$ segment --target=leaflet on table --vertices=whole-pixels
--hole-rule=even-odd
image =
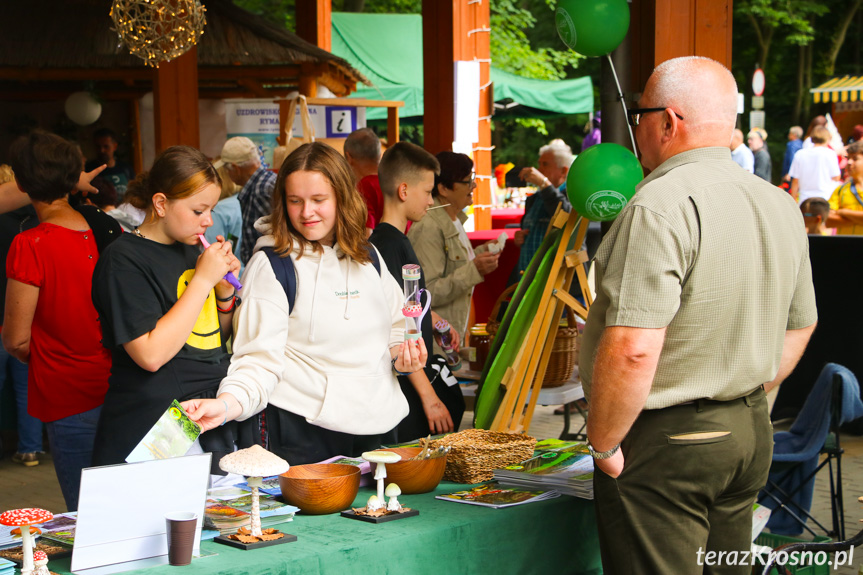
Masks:
[[[14,537],[10,532],[21,528],[14,526],[0,526],[0,548],[19,546],[23,543],[20,534]],[[41,534],[33,532],[34,542],[40,537]]]
[[[201,433],[201,428],[191,420],[179,402],[176,399],[128,456],[125,460],[130,463],[177,457],[186,455]]]
[[[266,477],[262,479],[262,485],[259,489],[259,492],[275,496],[281,496],[281,490],[279,480],[279,476],[274,476]],[[244,490],[248,492],[252,490],[251,489],[247,482],[242,482],[234,485],[234,487]]]
[[[496,508],[509,507],[559,497],[560,493],[553,490],[530,490],[518,488],[505,488],[494,482],[490,482],[468,489],[438,496],[435,497],[442,500]]]
[[[564,440],[553,438],[538,440],[534,447],[534,455],[538,455],[544,452],[553,451],[575,451],[583,453],[588,453],[588,451],[585,443],[577,441]]]
[[[570,479],[593,471],[593,458],[585,451],[578,449],[561,451],[546,451],[520,463],[500,469],[494,471],[496,477],[531,478],[539,483],[549,483],[566,482]]]
[[[51,521],[35,526],[40,532],[40,534],[34,534],[34,538],[41,537],[72,546],[74,539],[77,512],[69,512],[67,513],[55,515]],[[20,536],[12,537],[8,540],[4,536],[17,527],[2,526],[0,529],[0,548],[22,545]]]
[[[217,531],[223,534],[235,532],[238,528],[250,526],[251,518],[249,512],[230,506],[235,500],[223,502],[208,500],[204,514],[204,530]],[[262,508],[261,527],[265,528],[292,520],[294,515],[298,508],[277,502],[283,506],[274,512],[273,508],[266,511]],[[262,505],[264,499],[271,496],[262,496]]]

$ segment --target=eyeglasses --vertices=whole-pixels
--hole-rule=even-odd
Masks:
[[[471,186],[471,187],[476,186],[476,176],[475,174],[471,174],[470,178],[466,180],[454,181],[454,183],[458,183],[466,185]]]
[[[660,107],[655,107],[653,108],[636,108],[627,110],[627,114],[629,125],[636,128],[639,124],[642,115],[647,113],[664,111],[668,108]],[[685,119],[678,113],[674,112],[675,116],[681,120]]]

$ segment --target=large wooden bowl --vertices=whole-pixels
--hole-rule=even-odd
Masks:
[[[416,494],[430,492],[438,485],[442,478],[446,467],[446,456],[425,460],[407,461],[418,454],[422,449],[418,448],[394,448],[385,450],[399,454],[403,458],[400,462],[386,465],[387,476],[384,484],[396,483],[400,488],[403,494]]]
[[[290,467],[288,472],[280,475],[279,480],[282,495],[286,502],[299,508],[304,513],[313,515],[328,514],[348,509],[357,496],[360,478],[360,468],[355,466],[344,464],[309,464]]]

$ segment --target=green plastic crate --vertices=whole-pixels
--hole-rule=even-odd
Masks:
[[[831,538],[824,536],[819,536],[811,540],[802,539],[770,533],[762,533],[755,539],[755,544],[770,547],[774,549],[792,543],[815,542],[815,543],[832,542]],[[789,572],[795,575],[830,575],[832,566],[826,563],[822,565],[803,564],[793,565],[786,565]],[[754,567],[752,573],[760,575],[763,568],[763,562],[760,567]],[[775,567],[770,571],[771,575],[778,574],[779,572]],[[832,553],[829,553],[830,559],[832,561]]]

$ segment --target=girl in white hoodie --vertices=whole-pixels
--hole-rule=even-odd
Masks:
[[[355,186],[353,173],[344,158],[330,146],[317,142],[299,147],[282,164],[274,191],[274,213],[255,223],[261,234],[243,277],[243,302],[235,314],[233,356],[227,377],[222,381],[217,399],[193,400],[183,404],[190,416],[207,430],[235,419],[244,420],[264,410],[268,448],[294,465],[315,462],[337,455],[356,456],[394,438],[392,431],[409,410],[395,375],[411,373],[424,367],[428,353],[422,340],[404,342],[403,291],[388,271],[372,264],[372,256],[380,257],[365,237],[366,206]],[[291,306],[266,253],[260,250],[268,246],[282,257],[291,257],[296,276],[296,298]]]

